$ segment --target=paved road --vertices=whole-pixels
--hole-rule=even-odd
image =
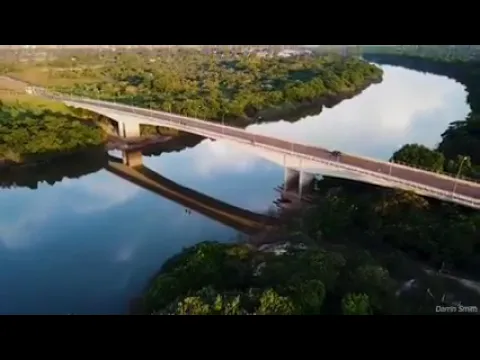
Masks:
[[[333,161],[360,169],[367,170],[394,177],[448,192],[455,190],[455,195],[460,195],[478,200],[480,200],[480,184],[474,182],[470,183],[461,181],[457,182],[454,177],[442,177],[435,173],[409,168],[402,167],[391,163],[363,158],[347,154],[342,154],[339,156],[334,156],[329,149],[293,143],[283,140],[267,136],[254,134],[248,132],[244,130],[230,127],[225,127],[219,124],[205,122],[178,115],[145,109],[137,108],[133,110],[121,104],[110,103],[104,102],[101,106],[110,109],[138,114],[179,123],[200,129],[219,134],[227,135],[259,144],[270,146],[310,156],[324,160]],[[59,97],[43,94],[45,96],[58,100],[74,101],[88,105],[100,106],[96,101],[71,99],[66,96]]]

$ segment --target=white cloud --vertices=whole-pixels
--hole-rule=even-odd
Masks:
[[[79,214],[99,212],[126,202],[142,190],[103,170],[92,176],[87,176],[80,179],[66,179],[51,186],[44,183],[40,184],[37,191],[21,188],[0,191],[0,203],[8,204],[13,201],[14,206],[10,207],[8,213],[0,218],[0,242],[9,249],[16,249],[25,247],[39,240],[38,228],[42,226],[47,220],[62,212],[69,211]],[[69,192],[69,196],[64,195]]]
[[[102,169],[93,176],[86,176],[80,183],[75,179],[66,179],[57,186],[69,189],[77,193],[82,193],[82,196],[78,196],[78,201],[70,204],[72,210],[78,213],[87,213],[105,210],[109,208],[126,202],[133,198],[141,189],[130,184],[124,180]]]
[[[249,130],[262,134],[272,135],[287,139],[378,158],[388,157],[401,144],[412,142],[419,142],[428,146],[434,146],[440,139],[440,135],[451,121],[464,118],[470,109],[465,103],[466,93],[462,85],[444,77],[420,74],[398,67],[385,66],[386,71],[384,81],[380,84],[371,86],[360,96],[343,102],[338,106],[331,109],[325,109],[321,114],[305,118],[293,124],[283,121],[271,124],[252,125]]]

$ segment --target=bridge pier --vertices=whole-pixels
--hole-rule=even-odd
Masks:
[[[299,174],[298,190],[298,194],[300,199],[302,198],[302,194],[305,187],[309,186],[314,178],[314,174],[308,173],[304,171],[300,171]]]
[[[129,167],[135,167],[143,165],[143,156],[141,152],[142,151],[122,151],[123,164]]]
[[[284,170],[284,191],[292,189],[293,187],[292,185],[297,183],[299,180],[299,171],[285,167]]]
[[[285,167],[284,170],[284,179],[283,192],[295,189],[295,191],[301,200],[305,186],[310,185],[314,177],[314,174],[308,173],[304,171],[292,169]]]
[[[139,137],[140,135],[140,124],[136,122],[118,122],[119,134],[120,137],[126,138]]]

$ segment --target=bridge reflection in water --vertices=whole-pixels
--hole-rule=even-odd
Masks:
[[[105,168],[110,172],[140,187],[148,190],[162,197],[166,198],[183,206],[248,235],[253,235],[274,225],[279,221],[275,217],[253,212],[237,207],[176,183],[164,177],[143,165],[141,152],[126,152],[122,152],[123,159],[110,155],[108,157],[108,163]]]

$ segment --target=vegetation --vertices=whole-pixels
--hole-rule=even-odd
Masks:
[[[0,102],[0,160],[4,160],[17,163],[41,160],[51,157],[54,153],[69,153],[100,145],[105,141],[104,133],[98,128],[92,124],[88,126],[83,119],[70,115],[57,113],[47,109],[37,108],[26,108],[22,106],[9,106]]]
[[[355,257],[346,257],[340,252],[327,252],[319,249],[307,251],[292,251],[279,257],[272,253],[256,251],[246,245],[227,245],[215,243],[201,243],[185,251],[165,264],[162,273],[155,281],[153,286],[146,297],[146,309],[157,314],[204,315],[211,314],[234,315],[248,314],[271,315],[310,314],[322,313],[322,307],[330,307],[338,311],[345,307],[345,312],[367,314],[374,310],[382,311],[382,306],[376,301],[384,298],[382,286],[390,286],[388,277],[384,276],[383,269],[366,265],[357,266]],[[359,277],[356,273],[359,269],[363,270],[360,277],[368,282],[372,277],[378,279],[378,298],[370,298],[364,294],[345,293],[345,282]]]
[[[45,183],[52,185],[65,179],[76,179],[99,171],[107,165],[108,159],[106,152],[103,148],[96,148],[49,159],[40,166],[15,166],[4,169],[0,172],[0,188],[25,187],[32,189],[37,189],[40,183]]]
[[[366,54],[387,54],[405,56],[412,56],[421,58],[425,58],[436,61],[445,62],[467,62],[478,61],[480,58],[480,45],[399,45],[397,46],[364,46],[359,50]]]
[[[418,144],[405,144],[402,148],[395,152],[390,160],[398,163],[402,163],[425,169],[432,171],[445,173],[462,178],[471,179],[480,179],[480,173],[478,165],[474,166],[469,156],[463,155],[458,155],[454,152],[449,159],[443,154],[448,154],[448,152],[443,152],[440,150],[433,150]]]
[[[60,103],[55,102],[28,95],[24,91],[25,84],[5,77],[0,77],[0,167],[6,164],[30,162],[47,161],[54,157],[79,151],[83,153],[87,149],[94,148],[105,141],[105,134],[89,120],[90,115],[70,108]],[[33,180],[31,184],[37,183]]]
[[[49,86],[56,90],[89,97],[115,101],[200,117],[216,121],[230,121],[240,118],[255,118],[263,115],[260,110],[292,107],[300,103],[308,103],[334,96],[352,93],[362,89],[371,83],[381,80],[382,70],[357,58],[346,58],[336,55],[287,58],[262,58],[256,55],[244,56],[225,54],[221,56],[208,54],[197,51],[180,50],[159,56],[154,53],[149,55],[130,52],[97,54],[82,58],[73,57],[57,58],[49,61],[32,64],[10,64],[4,71],[24,80]],[[49,82],[44,78],[49,73]]]

